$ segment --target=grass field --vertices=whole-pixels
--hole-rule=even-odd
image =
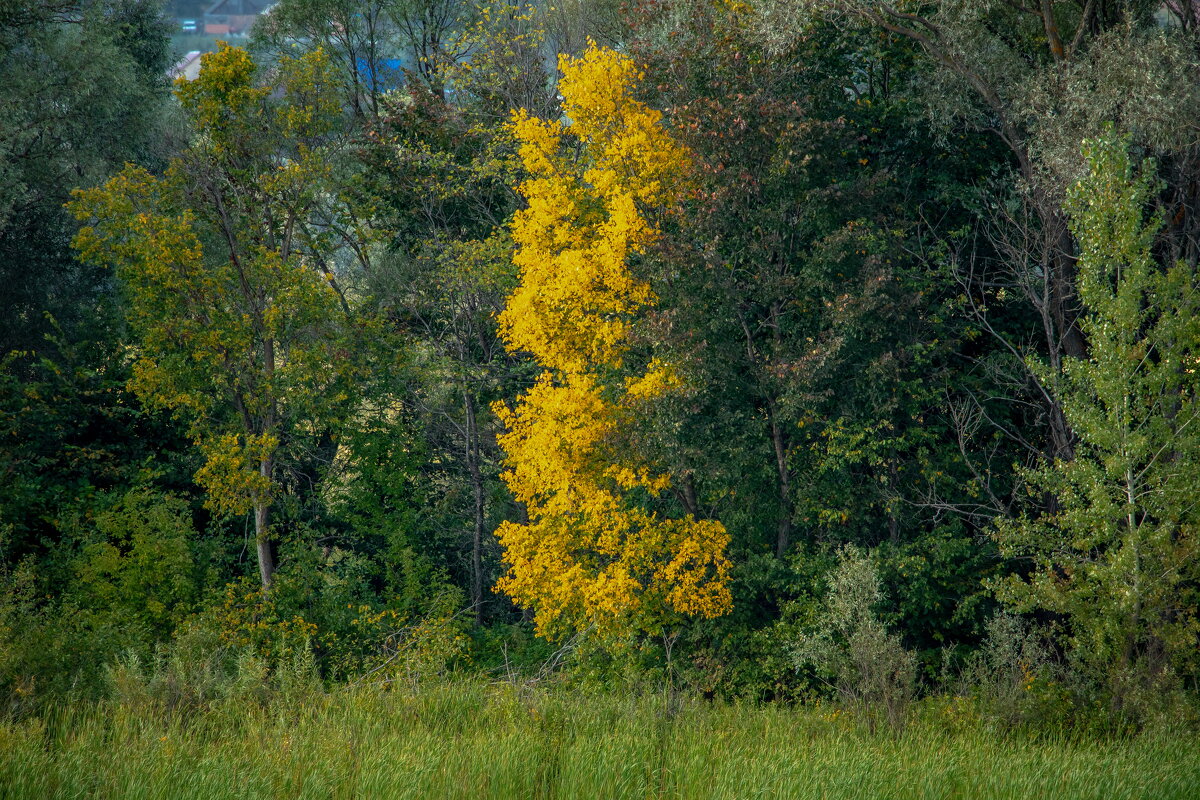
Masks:
[[[498,798],[1070,798],[1200,798],[1200,738],[1161,732],[1121,741],[1072,741],[999,734],[978,724],[955,723],[927,713],[900,736],[868,733],[851,718],[812,709],[683,701],[669,713],[661,698],[627,698],[469,683],[410,692],[363,689],[321,693],[264,708],[246,702],[189,715],[154,713],[121,705],[65,710],[47,720],[0,724],[0,796],[7,798]]]

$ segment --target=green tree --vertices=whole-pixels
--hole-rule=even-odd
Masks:
[[[156,162],[163,148],[162,127],[170,101],[164,74],[169,54],[165,25],[156,2],[6,3],[0,9],[0,418],[0,527],[11,526],[8,555],[40,555],[60,538],[62,518],[93,493],[114,488],[134,479],[146,452],[160,446],[164,464],[175,449],[170,432],[142,413],[136,400],[122,390],[121,325],[111,279],[98,267],[77,260],[69,245],[77,225],[63,206],[74,187],[100,182],[129,161]]]
[[[370,388],[384,404],[397,406],[418,437],[426,457],[420,468],[427,512],[413,519],[407,533],[417,551],[439,563],[466,590],[479,620],[498,605],[487,590],[498,568],[498,549],[492,534],[498,522],[518,513],[499,479],[498,424],[490,406],[497,399],[512,396],[523,373],[520,360],[505,353],[496,329],[496,317],[512,284],[511,241],[504,226],[517,204],[513,186],[520,168],[511,134],[498,124],[473,91],[485,82],[486,63],[476,60],[470,82],[458,83],[454,103],[415,85],[374,124],[366,142],[356,151],[363,165],[359,180],[350,189],[384,245],[369,263],[363,262],[358,288],[387,323],[409,357],[399,369],[375,371]]]
[[[78,192],[71,208],[79,219],[89,221],[75,240],[84,260],[114,266],[127,294],[127,317],[138,343],[131,387],[149,405],[174,411],[189,421],[191,435],[206,459],[195,478],[207,490],[209,507],[221,512],[254,512],[259,572],[263,588],[269,588],[276,563],[272,545],[272,505],[283,486],[280,462],[317,443],[348,405],[353,365],[351,311],[333,273],[319,268],[323,240],[312,219],[329,169],[327,146],[341,119],[329,63],[321,51],[282,61],[272,83],[256,84],[253,62],[245,51],[226,46],[204,57],[200,78],[180,85],[177,94],[196,131],[193,144],[171,162],[162,178],[132,165],[99,189]]]
[[[1028,354],[1036,353],[1051,365],[1051,371],[1024,372],[1025,389],[1007,392],[1012,404],[1034,404],[1043,412],[1028,421],[1042,429],[1032,443],[1057,458],[1070,458],[1076,439],[1056,399],[1065,358],[1085,357],[1088,346],[1077,321],[1074,245],[1062,205],[1063,193],[1078,175],[1078,140],[1111,121],[1163,156],[1173,173],[1172,187],[1186,187],[1196,176],[1195,144],[1189,131],[1200,105],[1194,74],[1198,56],[1190,34],[1163,30],[1154,13],[1163,5],[1159,0],[1118,0],[1083,3],[1061,0],[1033,3],[940,1],[904,4],[877,0],[759,0],[755,27],[778,46],[807,33],[815,18],[825,17],[843,25],[862,25],[910,40],[923,52],[927,69],[911,98],[946,132],[987,131],[1010,152],[1012,169],[991,190],[981,210],[983,249],[958,254],[956,272],[968,300],[965,312],[1010,355],[1005,370],[1023,369]],[[1179,258],[1196,263],[1199,220],[1188,211],[1188,191],[1177,188],[1163,197],[1171,208],[1161,235]],[[1019,446],[1030,438],[1025,430],[1012,439]],[[1000,423],[986,430],[1012,434]]]
[[[916,210],[928,203],[946,209],[939,232],[968,218],[955,191],[959,176],[980,174],[993,154],[972,156],[978,167],[936,145],[932,132],[905,113],[899,89],[912,73],[911,50],[905,43],[849,35],[823,24],[785,49],[770,51],[746,37],[740,14],[697,3],[686,21],[650,31],[640,49],[657,78],[658,102],[671,109],[671,122],[699,158],[698,186],[677,223],[645,268],[662,300],[642,335],[679,350],[677,360],[691,372],[687,400],[677,405],[678,418],[661,421],[663,454],[694,481],[696,498],[683,494],[682,503],[717,502],[721,518],[735,514],[748,550],[768,546],[781,558],[798,538],[826,537],[875,545],[882,536],[897,544],[925,520],[910,512],[923,480],[946,468],[941,427],[925,415],[940,402],[952,350],[963,329],[946,314],[951,287],[920,238],[928,233]]]
[[[283,55],[297,47],[303,50],[323,49],[333,63],[349,108],[357,116],[378,116],[381,96],[392,87],[399,75],[388,69],[387,64],[403,45],[391,15],[396,0],[283,0],[271,7],[271,13],[260,16],[253,29],[252,51],[264,50]]]
[[[1075,659],[1093,677],[1107,680],[1118,708],[1136,679],[1161,679],[1171,669],[1195,670],[1197,513],[1195,477],[1200,466],[1200,297],[1194,272],[1181,262],[1161,267],[1152,256],[1151,245],[1162,221],[1144,211],[1158,188],[1152,160],[1135,169],[1128,154],[1129,138],[1110,133],[1083,144],[1089,173],[1070,189],[1067,205],[1072,229],[1080,243],[1078,293],[1083,306],[1079,324],[1089,343],[1088,357],[1066,361],[1059,402],[1079,439],[1074,460],[1051,460],[1028,475],[1033,492],[1051,492],[1059,501],[1051,512],[1002,522],[997,531],[1005,553],[1021,565],[1021,572],[1000,584],[1000,596],[1017,611],[1046,610],[1059,616],[1059,630]],[[1043,360],[1032,367],[1042,373],[1052,368]]]
[[[979,345],[955,310],[957,289],[942,267],[943,250],[930,244],[970,222],[975,183],[1004,165],[1003,152],[981,134],[945,142],[914,109],[906,89],[924,74],[915,48],[904,39],[822,22],[773,50],[752,34],[754,18],[745,6],[697,2],[642,21],[632,50],[646,62],[655,105],[669,110],[666,123],[697,156],[696,186],[650,256],[637,266],[660,298],[634,336],[670,353],[684,375],[681,392],[659,406],[644,444],[678,476],[677,501],[686,510],[720,519],[733,535],[735,612],[728,618],[694,626],[695,661],[712,665],[714,679],[740,671],[767,696],[801,688],[773,631],[782,609],[820,593],[826,552],[845,542],[872,548],[895,603],[886,618],[932,666],[943,647],[975,636],[991,602],[979,581],[994,561],[994,547],[977,535],[995,514],[990,498],[964,462],[946,406],[946,396],[965,391],[999,395],[991,376],[973,374]],[[1001,478],[989,488],[1006,497]]]
[[[0,358],[15,350],[44,354],[54,352],[46,337],[64,333],[73,340],[105,338],[111,334],[110,290],[102,271],[76,261],[69,246],[76,226],[63,208],[72,188],[101,181],[128,161],[146,163],[158,159],[169,96],[163,75],[169,63],[168,41],[159,3],[119,0],[91,3],[64,0],[55,3],[9,2],[0,7]],[[9,362],[9,369],[24,369],[33,363],[27,359]]]

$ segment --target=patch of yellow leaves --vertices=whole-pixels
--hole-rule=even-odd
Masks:
[[[657,301],[650,287],[631,273],[629,259],[644,253],[659,233],[643,212],[675,201],[679,179],[688,172],[688,157],[660,125],[661,115],[633,97],[640,74],[629,57],[592,45],[580,59],[560,58],[565,121],[542,121],[519,112],[512,126],[528,176],[520,188],[528,204],[513,220],[514,260],[521,279],[499,320],[502,334],[510,350],[530,352],[545,370],[514,408],[497,408],[509,431],[501,439],[509,468],[504,479],[529,512],[529,524],[505,523],[498,532],[510,570],[497,587],[534,611],[539,634],[552,638],[585,627],[611,639],[636,630],[655,631],[679,615],[719,616],[730,609],[728,535],[718,521],[664,518],[639,506],[630,493],[653,498],[669,487],[671,481],[614,444],[617,434],[634,427],[645,406],[676,391],[680,382],[670,366],[655,359],[641,372],[627,367],[629,323]]]

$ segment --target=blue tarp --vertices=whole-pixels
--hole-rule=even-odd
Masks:
[[[357,70],[360,78],[372,92],[381,92],[398,88],[404,84],[403,61],[398,58],[390,58],[378,59],[373,66],[368,58],[361,57],[356,60]]]

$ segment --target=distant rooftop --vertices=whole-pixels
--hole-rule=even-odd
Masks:
[[[231,15],[236,16],[256,16],[262,13],[272,4],[272,0],[218,0],[204,12],[206,17]]]
[[[209,35],[246,35],[258,17],[268,11],[273,4],[272,0],[218,0],[204,13],[204,32]]]
[[[168,77],[173,81],[181,77],[189,81],[194,80],[198,77],[201,65],[201,51],[191,51],[173,66],[168,71]]]

